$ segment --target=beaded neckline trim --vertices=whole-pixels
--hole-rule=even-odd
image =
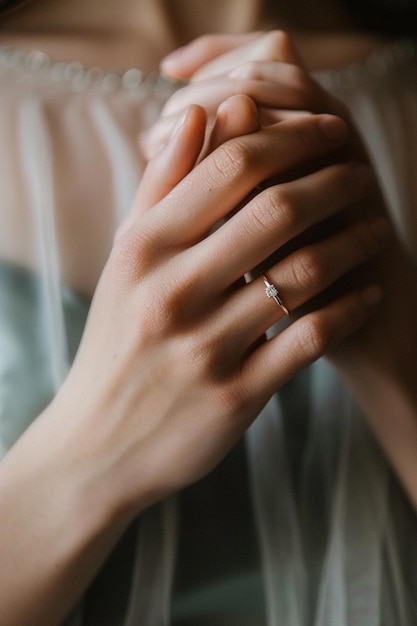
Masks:
[[[160,84],[164,86],[177,84],[158,74],[146,74],[138,68],[130,68],[122,74],[106,71],[99,67],[86,67],[78,62],[59,62],[52,59],[44,52],[37,50],[27,52],[4,45],[0,45],[0,66],[11,69],[18,68],[36,74],[37,78],[56,83],[68,83],[72,90],[81,92],[91,88],[96,88],[104,92],[110,92],[122,89],[133,91],[140,89],[144,86],[149,84],[156,85]]]
[[[45,80],[57,83],[68,83],[73,91],[84,91],[90,88],[96,88],[104,92],[111,92],[120,89],[135,91],[147,85],[173,86],[179,84],[158,74],[146,74],[138,68],[131,68],[122,74],[107,71],[98,67],[86,67],[78,62],[59,62],[52,59],[44,52],[37,50],[27,52],[4,45],[0,45],[0,66],[12,69],[19,68],[36,74],[37,78],[41,77]],[[402,40],[371,54],[368,58],[361,62],[352,64],[341,70],[331,70],[314,72],[314,76],[325,88],[339,88],[350,87],[360,83],[387,75],[392,69],[405,64],[416,58],[417,54],[417,45],[415,41],[409,40]]]
[[[400,40],[392,44],[385,46],[379,50],[370,54],[364,61],[350,64],[346,68],[339,70],[333,70],[319,71],[314,73],[314,78],[318,81],[326,88],[340,89],[353,87],[371,80],[377,80],[386,76],[394,70],[406,65],[416,59],[417,55],[417,42],[413,40]]]

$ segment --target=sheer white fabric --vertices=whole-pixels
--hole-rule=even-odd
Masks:
[[[31,282],[32,297],[8,312],[6,300],[1,300],[0,361],[0,443],[3,454],[43,408],[63,382],[73,357],[74,337],[82,328],[73,329],[73,320],[66,320],[67,296],[90,296],[109,251],[115,228],[129,211],[143,167],[143,160],[138,149],[138,134],[154,120],[173,87],[165,83],[152,82],[134,90],[120,89],[108,94],[93,88],[76,93],[67,82],[36,81],[36,73],[26,69],[0,67],[0,79],[2,86],[0,131],[3,140],[0,149],[0,165],[3,173],[0,195],[2,226],[0,237],[0,261],[5,265],[27,272],[26,278],[36,276],[36,282]],[[156,507],[145,516],[139,530],[137,566],[132,585],[132,593],[125,625],[139,624],[160,625],[169,623],[169,600],[175,549],[175,503],[171,500]],[[70,619],[73,626],[84,624],[82,605]],[[30,324],[12,318],[24,311],[30,316]],[[84,311],[77,311],[81,326],[85,319]],[[26,335],[19,335],[20,331],[31,326]],[[5,317],[9,325],[2,324]]]
[[[92,88],[77,94],[64,82],[38,81],[32,72],[18,68],[0,68],[2,114],[0,118],[0,202],[2,221],[0,232],[0,261],[38,276],[30,302],[23,299],[16,319],[4,299],[0,306],[9,326],[0,329],[0,448],[7,450],[48,401],[64,379],[73,356],[75,339],[82,331],[84,311],[74,308],[79,324],[73,329],[65,311],[65,303],[75,293],[90,296],[110,248],[114,229],[129,209],[143,165],[137,143],[138,134],[157,114],[169,91],[162,85],[146,85],[134,91],[120,89],[108,93]],[[273,398],[247,435],[252,490],[262,556],[269,626],[411,626],[417,619],[413,597],[417,584],[416,566],[404,569],[405,545],[416,554],[415,523],[384,461],[346,389],[326,363],[321,361],[296,382],[288,400],[281,396]],[[417,254],[417,214],[413,203],[417,193],[417,66],[413,58],[378,75],[361,74],[361,79],[327,85],[347,103],[362,131],[379,172],[394,218],[407,245]],[[168,626],[170,622],[170,594],[175,556],[177,514],[174,500],[150,510],[140,526],[137,552],[125,626]],[[292,458],[288,450],[288,433],[299,426],[304,438],[302,453]],[[300,397],[303,401],[303,423],[298,422]],[[81,608],[72,623],[83,624]],[[23,319],[30,305],[31,320]],[[28,335],[17,334],[23,326]]]
[[[154,508],[146,515],[139,529],[139,536],[136,565],[132,585],[131,595],[126,619],[125,626],[136,626],[142,624],[149,624],[149,626],[168,626],[170,622],[171,600],[171,593],[174,570],[176,547],[176,533],[178,517],[175,498],[171,498],[166,502]]]

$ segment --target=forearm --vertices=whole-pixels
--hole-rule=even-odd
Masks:
[[[29,430],[8,454],[0,465],[0,623],[4,626],[50,626],[60,623],[85,589],[124,528],[124,521],[111,512],[103,485],[97,475],[93,484],[92,473],[87,472],[76,451],[84,446],[86,442],[65,436],[61,416],[54,414],[54,409],[49,409]]]

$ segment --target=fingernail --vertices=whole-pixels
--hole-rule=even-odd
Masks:
[[[392,233],[392,227],[390,222],[386,217],[381,217],[371,221],[370,226],[372,232],[375,238],[379,241],[384,241],[388,239]]]
[[[172,143],[181,131],[187,120],[189,112],[189,109],[187,109],[184,114],[180,117],[174,125],[170,135],[165,139],[157,143],[153,143],[148,140],[146,146],[149,158],[153,158],[157,156],[166,148]]]
[[[170,62],[171,60],[175,60],[181,57],[183,53],[184,53],[188,46],[184,45],[184,46],[179,47],[169,53],[162,59],[161,64],[163,66],[166,62]]]
[[[370,308],[376,306],[380,301],[382,297],[382,289],[377,285],[371,285],[364,289],[361,294],[362,299],[365,305]]]
[[[333,141],[341,141],[347,138],[348,132],[348,127],[346,123],[340,118],[332,116],[326,116],[321,118],[319,122],[319,126],[321,129],[324,136],[329,139]]]
[[[173,79],[177,79],[181,80],[183,77],[176,66],[176,64],[179,60],[181,63],[181,58],[186,50],[188,46],[183,46],[173,51],[163,58],[160,64],[160,69],[161,73],[169,78]]]

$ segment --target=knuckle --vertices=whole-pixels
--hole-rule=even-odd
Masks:
[[[309,289],[313,288],[316,290],[320,288],[325,282],[325,269],[320,261],[320,260],[313,250],[303,249],[298,252],[294,258],[292,271],[293,273],[292,280],[298,287],[303,289],[307,288]]]
[[[242,141],[234,140],[234,141],[223,144],[213,152],[212,157],[208,162],[208,177],[209,181],[220,181],[222,183],[241,178],[246,175],[248,170],[252,164],[252,157],[249,149]]]
[[[239,78],[249,80],[258,80],[263,77],[260,71],[259,63],[255,61],[247,61],[243,63],[238,67],[239,73]]]
[[[298,220],[298,214],[297,207],[286,185],[282,183],[282,185],[270,187],[265,191],[266,199],[264,211],[268,220],[268,225],[278,226],[284,231],[291,230]]]
[[[331,339],[329,331],[324,322],[319,315],[313,314],[303,317],[298,328],[297,339],[297,352],[302,355],[302,359],[308,364],[323,355],[331,344]]]
[[[296,220],[294,211],[287,193],[283,190],[269,188],[257,196],[252,201],[249,216],[250,230],[258,231],[260,226],[263,231],[269,232],[277,228],[285,230],[291,226]]]

